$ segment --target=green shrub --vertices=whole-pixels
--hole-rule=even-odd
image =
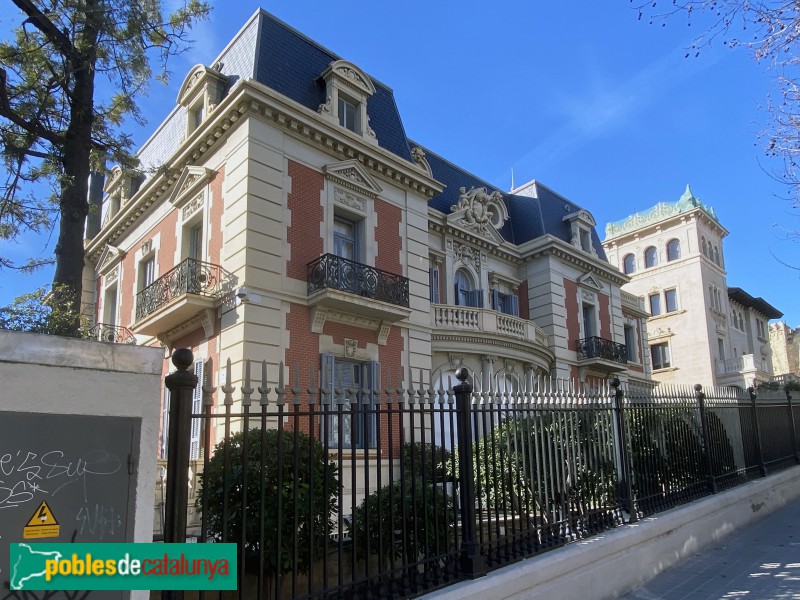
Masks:
[[[228,444],[230,471],[224,472],[224,440],[215,447],[207,468],[200,476],[200,485],[197,504],[200,509],[204,491],[208,495],[205,510],[210,539],[222,542],[240,542],[242,525],[242,500],[246,493],[247,515],[245,539],[245,559],[252,569],[257,563],[260,551],[259,538],[262,518],[264,522],[264,572],[269,575],[291,570],[293,566],[306,573],[316,559],[322,558],[330,518],[336,511],[338,484],[336,466],[328,461],[322,444],[303,433],[286,430],[269,429],[264,432],[264,472],[262,477],[260,466],[262,450],[260,429],[251,429],[249,433],[247,452],[248,464],[247,482],[243,482],[242,458],[244,447],[244,436],[242,432],[231,435]],[[227,497],[227,515],[223,515],[225,476],[229,487]],[[263,487],[264,497],[263,512],[258,511]],[[222,539],[223,523],[227,525],[228,539]],[[278,479],[278,466],[282,464],[282,479]],[[277,448],[282,436],[282,452]],[[297,476],[293,469],[297,458]],[[296,542],[297,558],[293,558]]]
[[[351,532],[357,556],[361,559],[369,554],[380,554],[385,564],[391,556],[411,563],[427,554],[439,554],[451,549],[455,541],[453,502],[443,486],[430,484],[418,479],[405,479],[383,487],[367,497],[356,510]]]

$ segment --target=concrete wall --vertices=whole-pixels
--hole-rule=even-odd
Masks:
[[[735,530],[766,515],[800,496],[800,467],[794,467],[780,473],[645,519],[635,524],[621,527],[591,538],[493,572],[483,578],[458,584],[423,597],[430,600],[483,600],[488,597],[497,600],[548,600],[559,598],[603,600],[617,598],[685,558],[714,543]]]
[[[139,455],[136,459],[136,487],[133,499],[133,524],[129,523],[135,542],[152,542],[154,482],[156,478],[156,463],[163,350],[138,346],[114,344],[0,330],[0,397],[3,411],[47,414],[82,415],[134,418],[139,421]]]

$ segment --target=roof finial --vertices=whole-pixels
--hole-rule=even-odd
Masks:
[[[695,199],[692,192],[689,184],[687,183],[685,191],[681,197],[680,200],[681,202]]]
[[[512,192],[513,192],[515,188],[514,181],[514,174],[513,167],[511,167],[511,187],[509,191]]]

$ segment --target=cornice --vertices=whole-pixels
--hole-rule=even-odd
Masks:
[[[427,200],[443,190],[444,186],[426,173],[422,167],[404,160],[381,147],[369,144],[355,134],[325,121],[315,112],[289,99],[253,80],[247,80],[235,85],[206,121],[187,138],[167,163],[145,181],[137,193],[101,230],[86,247],[86,260],[94,263],[105,244],[117,241],[169,191],[187,166],[195,165],[210,153],[244,117],[257,116],[267,120],[287,133],[341,160],[356,160],[374,176],[415,191]]]
[[[537,258],[543,256],[554,256],[566,262],[575,265],[582,271],[596,273],[612,283],[621,286],[629,282],[630,278],[616,269],[612,265],[590,255],[577,250],[559,239],[547,234],[525,244],[521,249],[524,258]]]
[[[446,222],[445,217],[442,213],[434,209],[429,209],[428,213],[429,217],[428,219],[429,231],[453,238],[468,243],[473,246],[483,249],[494,256],[515,265],[520,265],[524,262],[519,253],[514,251],[507,241],[502,247],[484,237],[475,234]]]
[[[478,349],[489,346],[503,348],[525,353],[532,353],[538,355],[551,363],[555,360],[555,355],[548,347],[540,345],[535,342],[522,343],[506,338],[502,338],[488,334],[472,334],[461,332],[446,332],[434,329],[431,336],[431,342],[463,343]],[[484,352],[481,350],[476,350],[476,352]]]

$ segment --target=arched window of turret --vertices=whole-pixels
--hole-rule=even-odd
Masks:
[[[658,264],[657,249],[653,246],[649,246],[645,251],[645,267],[648,268],[656,266]]]
[[[667,260],[670,261],[676,260],[680,258],[680,241],[677,239],[671,239],[667,244]]]
[[[704,256],[708,256],[707,248],[707,244],[704,236],[701,239],[701,243],[702,253]]]
[[[626,254],[623,259],[623,270],[625,274],[631,274],[635,272],[636,268],[635,262],[635,258],[634,254]]]

